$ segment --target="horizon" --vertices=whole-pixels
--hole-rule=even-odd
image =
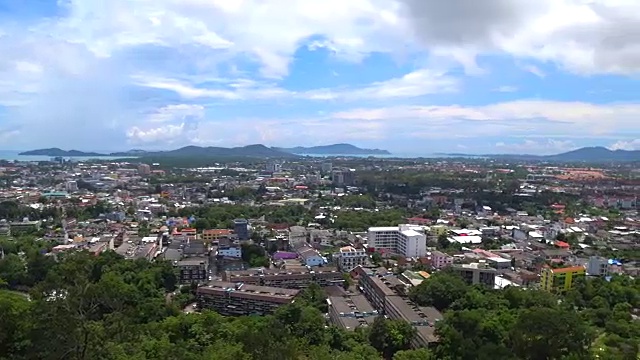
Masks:
[[[303,138],[309,147],[332,143],[358,144],[360,148],[385,149],[393,153],[539,154],[550,155],[593,146],[627,150],[640,150],[640,79],[640,50],[628,34],[629,25],[640,23],[640,2],[616,2],[597,0],[586,3],[567,0],[460,2],[393,0],[326,1],[321,7],[311,0],[221,2],[196,0],[143,2],[127,0],[111,0],[108,6],[88,0],[46,0],[35,3],[0,0],[0,142],[9,152],[32,147],[51,148],[63,143],[77,149],[171,149],[190,145],[232,147],[262,143],[294,148]]]

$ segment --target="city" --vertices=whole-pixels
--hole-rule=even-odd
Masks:
[[[324,323],[354,333],[373,326],[378,317],[409,324],[406,349],[443,349],[441,321],[467,298],[452,295],[457,291],[514,291],[525,288],[559,297],[572,296],[587,283],[605,280],[626,283],[637,277],[640,270],[640,217],[639,213],[640,173],[635,162],[593,166],[458,158],[436,159],[381,159],[373,157],[332,157],[215,162],[208,167],[180,167],[180,159],[168,159],[169,165],[145,162],[144,156],[138,160],[79,160],[59,158],[37,162],[2,162],[1,170],[0,209],[0,276],[8,289],[33,297],[34,276],[47,283],[46,274],[32,275],[31,267],[41,261],[61,263],[74,254],[88,254],[99,258],[112,252],[126,261],[163,265],[175,289],[166,293],[166,300],[189,315],[212,311],[224,316],[263,316],[279,314],[279,309],[305,302],[312,295]],[[637,320],[638,310],[631,301],[628,316]],[[437,286],[460,286],[443,292]]]

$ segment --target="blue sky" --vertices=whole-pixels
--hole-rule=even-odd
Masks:
[[[0,137],[1,150],[53,147],[84,150],[171,149],[186,145],[237,146],[259,143],[271,146],[306,146],[347,142],[363,147],[385,148],[396,154],[429,154],[437,152],[553,154],[585,146],[604,146],[614,149],[640,149],[640,41],[636,28],[640,20],[640,2],[628,0],[448,0],[323,0],[237,0],[118,0],[102,1],[80,0],[0,0]]]

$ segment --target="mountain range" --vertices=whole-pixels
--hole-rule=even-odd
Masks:
[[[22,152],[18,155],[29,155],[63,157],[102,157],[106,156],[113,157],[165,157],[169,156],[174,157],[245,157],[268,158],[290,158],[305,155],[389,155],[389,151],[377,149],[363,149],[350,144],[339,144],[310,147],[280,148],[274,147],[269,147],[259,144],[240,147],[227,148],[221,147],[210,147],[188,146],[173,150],[165,151],[157,151],[131,150],[123,152],[104,153],[86,152],[75,150],[64,150],[57,148],[40,149]]]
[[[576,162],[617,162],[640,161],[640,150],[611,150],[604,147],[586,147],[554,155],[540,155],[518,154],[490,154],[482,155],[460,154],[444,154],[448,156],[475,157],[482,157],[498,159],[530,160],[547,161]]]

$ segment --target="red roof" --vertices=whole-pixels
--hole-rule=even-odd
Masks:
[[[570,246],[571,245],[565,242],[556,240],[555,242],[555,246],[557,247],[564,248],[569,248]]]

